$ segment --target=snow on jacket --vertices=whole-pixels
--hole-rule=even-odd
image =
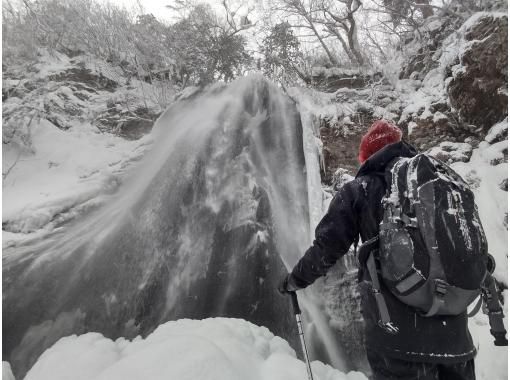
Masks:
[[[301,287],[306,287],[325,274],[359,237],[364,241],[376,236],[383,213],[381,202],[386,190],[384,175],[386,165],[396,157],[411,157],[416,155],[416,149],[402,141],[387,146],[373,155],[363,164],[354,180],[344,185],[334,197],[327,212],[315,230],[315,241],[291,272],[294,282]],[[382,290],[393,322],[401,331],[395,335],[388,334],[377,325],[378,311],[364,263],[360,263],[360,271],[359,275],[362,309],[365,325],[367,348],[381,352],[389,357],[412,361],[443,363],[450,363],[466,361],[474,357],[476,353],[471,336],[468,330],[466,313],[456,316],[441,316],[429,318],[422,317],[417,310],[402,303],[383,286]]]

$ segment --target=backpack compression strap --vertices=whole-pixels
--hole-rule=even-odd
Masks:
[[[379,280],[375,261],[373,251],[369,255],[367,259],[366,265],[368,270],[369,275],[372,281],[372,288],[376,302],[380,318],[378,322],[379,326],[387,332],[391,334],[395,334],[399,332],[398,328],[392,324],[387,306],[382,293],[381,292],[381,288]]]

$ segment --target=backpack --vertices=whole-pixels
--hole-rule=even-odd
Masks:
[[[487,269],[489,258],[487,243],[472,192],[466,182],[446,164],[428,155],[420,154],[411,158],[396,158],[387,165],[385,176],[388,190],[382,200],[384,210],[378,236],[364,243],[359,253],[367,258],[366,265],[373,284],[374,293],[380,316],[380,326],[392,333],[397,333],[399,329],[392,325],[379,282],[380,277],[384,284],[400,301],[417,309],[423,316],[430,317],[438,315],[457,315],[466,311],[468,306],[481,294],[484,284],[494,280]]]

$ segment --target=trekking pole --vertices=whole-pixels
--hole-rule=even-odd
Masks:
[[[293,309],[296,319],[303,352],[305,358],[308,376],[308,380],[313,380],[313,376],[310,363],[307,349],[302,326],[301,315],[301,311],[298,302],[297,295],[295,291],[289,293],[291,297]]]

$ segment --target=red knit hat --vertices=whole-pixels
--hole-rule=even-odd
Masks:
[[[387,145],[400,141],[402,136],[402,131],[394,125],[384,120],[379,120],[374,122],[365,135],[362,137],[360,145],[358,158],[361,164],[362,164],[372,155]]]

